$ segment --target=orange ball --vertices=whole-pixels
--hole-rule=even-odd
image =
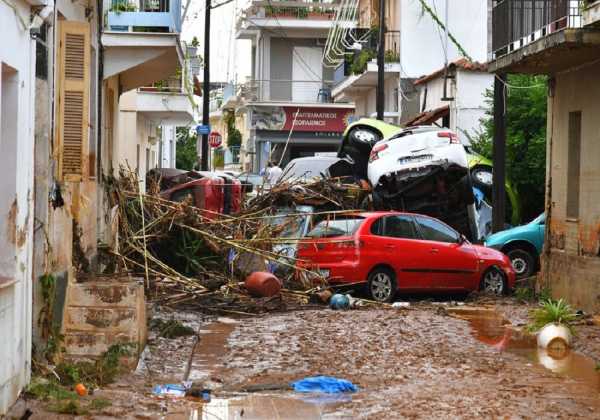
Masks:
[[[80,396],[84,396],[87,395],[87,389],[84,384],[80,383],[78,383],[74,388],[75,392]]]

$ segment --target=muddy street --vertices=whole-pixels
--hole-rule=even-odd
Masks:
[[[536,347],[535,339],[523,333],[521,326],[529,307],[516,305],[510,300],[491,305],[412,303],[408,309],[362,309],[346,311],[319,309],[269,314],[243,319],[209,317],[187,312],[169,314],[198,330],[198,336],[167,339],[151,335],[142,368],[94,394],[111,401],[111,405],[93,418],[166,418],[170,419],[249,418],[263,419],[362,418],[600,418],[600,374],[595,367],[600,346],[597,339],[600,327],[580,325],[575,348],[566,357],[554,358]],[[291,391],[288,385],[293,381],[318,374],[346,379],[358,386],[359,391],[351,394],[301,394]],[[211,389],[211,402],[187,398],[156,397],[151,392],[155,384],[180,383],[186,378],[202,388]],[[35,401],[25,401],[33,411],[33,418],[66,418],[48,413]]]

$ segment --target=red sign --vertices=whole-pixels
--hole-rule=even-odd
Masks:
[[[222,138],[221,134],[215,131],[213,131],[209,134],[208,141],[210,146],[214,148],[221,146],[222,142]]]
[[[321,107],[267,106],[255,106],[252,111],[252,124],[255,129],[260,130],[287,131],[291,130],[299,132],[323,132],[340,133],[344,131],[354,114],[354,110],[346,108]]]
[[[286,115],[285,122],[282,130],[290,130],[293,126],[293,131],[331,132],[343,132],[347,126],[349,117],[353,115],[354,111],[350,109],[324,108],[318,107],[283,107]]]

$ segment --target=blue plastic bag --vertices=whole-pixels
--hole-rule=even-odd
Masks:
[[[153,389],[153,393],[156,395],[166,395],[176,397],[181,397],[185,396],[186,392],[186,387],[182,385],[176,384],[167,384],[165,385],[156,385]]]
[[[291,384],[295,392],[311,392],[334,393],[353,392],[357,392],[358,388],[348,380],[335,378],[336,377],[322,376],[318,376],[314,377],[309,377],[292,383]]]

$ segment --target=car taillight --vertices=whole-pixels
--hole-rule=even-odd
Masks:
[[[381,144],[374,146],[370,154],[369,161],[372,162],[378,159],[379,157],[378,153],[388,148],[388,143],[383,143],[385,144]]]
[[[359,240],[346,240],[348,241],[343,241],[337,242],[337,247],[340,248],[359,248],[363,246],[363,242]]]
[[[450,144],[460,144],[460,142],[456,134],[452,132],[438,132],[438,137],[443,138],[448,138]]]

